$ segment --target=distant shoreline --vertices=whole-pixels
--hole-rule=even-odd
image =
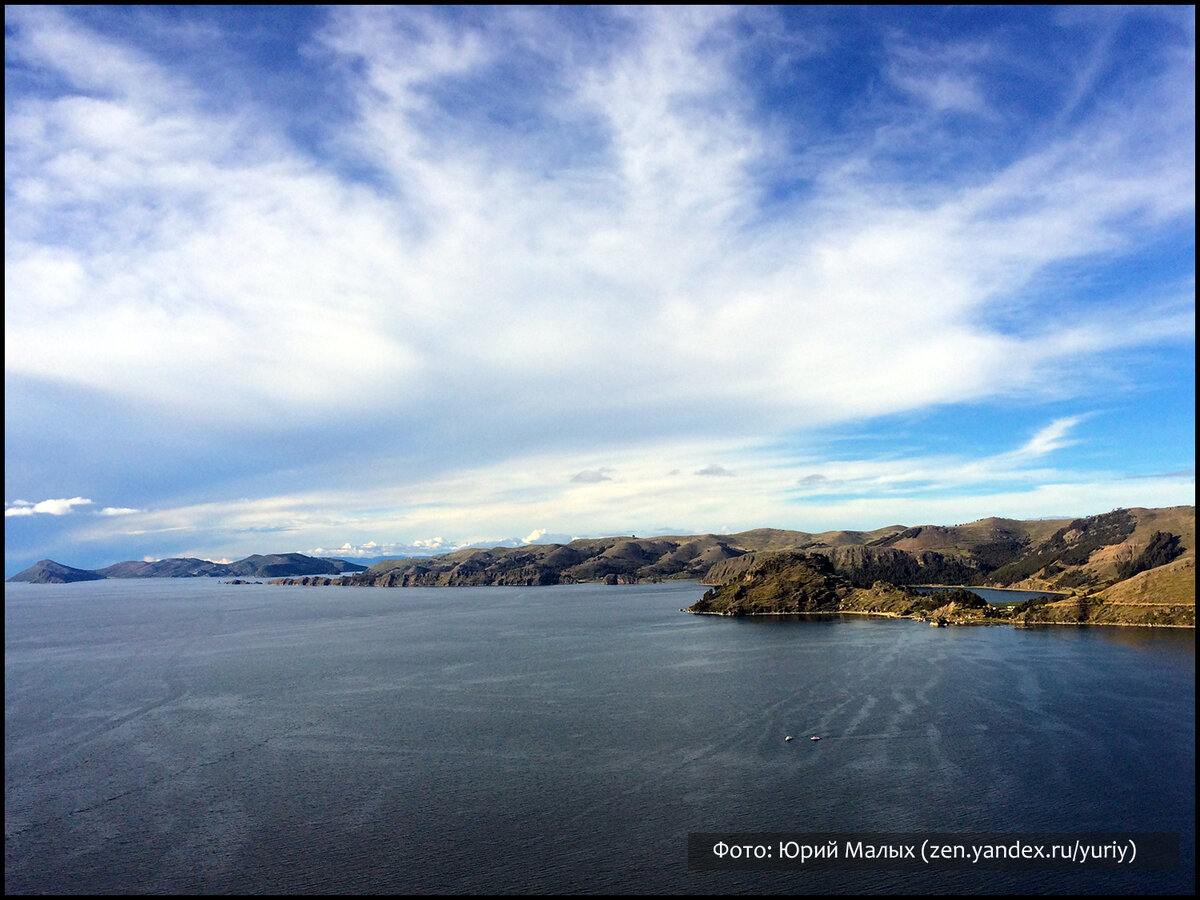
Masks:
[[[1067,627],[1084,628],[1099,627],[1173,629],[1196,630],[1194,625],[1105,622],[1026,622],[1010,619],[973,619],[961,621],[948,621],[937,627],[1005,626],[1020,629],[1034,629],[1042,627]],[[800,617],[823,616],[829,617],[854,616],[892,620],[907,620],[915,622],[929,622],[917,616],[907,616],[884,612],[875,612],[855,610],[837,611],[812,611],[748,613],[736,615],[711,611],[695,611],[681,608],[680,611],[691,615],[735,619],[757,619],[779,617]]]

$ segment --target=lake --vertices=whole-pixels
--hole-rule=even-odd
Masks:
[[[855,617],[736,619],[682,614],[705,590],[695,583],[527,588],[325,588],[231,585],[201,578],[5,586],[5,892],[445,893],[1188,893],[1195,888],[1195,644],[1192,630],[974,627],[935,629],[918,622]],[[1180,835],[1180,864],[1164,871],[925,870],[815,868],[757,872],[688,869],[688,834],[701,832],[1080,834],[1165,832]]]
[[[1017,603],[1034,598],[1047,597],[1052,601],[1064,598],[1071,595],[1047,591],[1040,591],[988,588],[969,586],[956,586],[961,589],[974,592],[989,604]],[[954,590],[955,586],[941,586],[935,587],[921,586],[914,589],[919,593],[926,594]]]

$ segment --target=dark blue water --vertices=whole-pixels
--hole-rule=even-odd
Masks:
[[[1018,603],[1025,600],[1042,597],[1048,597],[1052,600],[1060,599],[1069,595],[1052,592],[986,588],[970,586],[962,586],[962,589],[974,592],[990,604],[1009,603]],[[954,589],[949,587],[917,587],[916,590],[920,593],[933,593]]]
[[[694,584],[624,587],[381,589],[232,586],[210,581],[152,580],[49,586],[5,585],[5,886],[7,892],[125,892],[1106,893],[1188,892],[1195,886],[1195,632],[1113,629],[930,628],[917,622],[862,619],[737,620],[681,614],[704,590]],[[830,871],[704,872],[687,868],[688,832],[1179,832],[1184,853],[1179,869],[1165,872]]]

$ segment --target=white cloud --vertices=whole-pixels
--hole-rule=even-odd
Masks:
[[[426,556],[442,552],[448,552],[456,548],[440,538],[414,540],[410,543],[396,542],[379,542],[372,540],[359,543],[345,542],[335,547],[319,546],[297,551],[310,556],[351,559],[372,558],[390,556],[402,557],[415,556]],[[300,532],[308,530],[301,526],[292,530]]]
[[[57,516],[62,516],[73,512],[75,507],[89,505],[94,501],[80,497],[65,499],[48,499],[37,503],[21,500],[14,501],[4,509],[6,517],[42,514]]]
[[[988,455],[892,455],[861,459],[802,456],[753,444],[669,442],[606,448],[603,454],[623,472],[620,481],[574,484],[560,474],[579,470],[581,460],[553,452],[511,458],[445,475],[343,491],[303,492],[229,503],[206,503],[81,523],[74,536],[80,540],[110,540],[122,532],[145,535],[216,534],[220,543],[196,547],[190,555],[263,553],[265,541],[319,548],[308,553],[341,557],[437,554],[468,546],[568,541],[571,535],[649,534],[645,523],[675,522],[674,533],[740,530],[769,525],[809,531],[851,527],[874,528],[895,521],[914,525],[957,522],[994,514],[1026,518],[1061,512],[1083,515],[1119,506],[1178,505],[1194,494],[1194,474],[1133,479],[1107,471],[1077,472],[1045,466],[1045,456],[1068,445],[1065,436],[1074,424],[1063,419],[1043,427],[1035,438],[1010,451]],[[667,467],[695,473],[714,455],[735,467],[738,477],[678,478]],[[513,521],[546,522],[523,537],[505,541]],[[1032,443],[1040,447],[1037,455],[1025,451]]]
[[[501,150],[463,142],[446,113],[432,108],[428,88],[451,76],[476,75],[507,52],[484,32],[415,9],[337,11],[323,37],[333,54],[361,64],[362,82],[350,82],[357,113],[342,139],[385,167],[389,188],[357,186],[304,157],[279,135],[199,106],[196,88],[127,47],[103,40],[59,16],[22,18],[22,37],[38,61],[84,87],[101,83],[106,96],[19,97],[13,118],[46,126],[25,128],[9,162],[16,187],[6,269],[6,364],[9,371],[90,386],[224,422],[317,416],[345,409],[407,409],[416,397],[453,398],[469,410],[505,397],[529,376],[557,378],[565,390],[538,399],[544,413],[589,403],[586,385],[605,383],[602,404],[660,415],[701,400],[750,421],[826,422],[1039,388],[1049,368],[1108,347],[1186,333],[1186,324],[1139,309],[1145,330],[1132,334],[1099,316],[1006,334],[988,328],[979,313],[1049,264],[1125,243],[1121,224],[1144,210],[1179,216],[1192,208],[1189,167],[1167,147],[1156,154],[1089,129],[1066,135],[934,203],[875,198],[853,180],[829,180],[806,214],[757,230],[759,187],[749,173],[773,154],[767,130],[739,113],[741,88],[718,41],[734,12],[707,10],[622,12],[636,35],[627,46],[563,79],[576,111],[608,137],[607,151],[551,180]],[[71,246],[43,243],[25,223],[53,220],[69,209],[93,234]],[[562,127],[578,126],[559,106],[539,111]],[[105,65],[79,65],[84,46],[105,54]],[[905,72],[927,72],[932,64],[910,53]]]
[[[611,474],[613,470],[606,467],[583,470],[572,476],[571,481],[575,483],[596,483],[612,480]]]
[[[446,477],[357,491],[299,493],[231,503],[209,503],[107,519],[81,520],[72,537],[78,541],[112,540],[123,532],[174,539],[179,535],[208,535],[205,542],[168,555],[240,557],[269,549],[313,547],[305,553],[346,558],[443,554],[467,546],[516,545],[550,539],[563,544],[574,535],[649,534],[646,522],[675,522],[671,533],[735,532],[765,525],[815,532],[837,528],[871,529],[889,524],[944,524],[974,520],[986,514],[1028,519],[1053,514],[1084,515],[1124,506],[1167,506],[1194,501],[1194,472],[1130,479],[1111,472],[1071,472],[1039,466],[1040,458],[1011,452],[979,457],[945,455],[821,460],[824,483],[800,484],[812,472],[813,460],[751,446],[721,446],[719,455],[737,465],[738,478],[681,479],[664,473],[664,462],[678,460],[682,471],[696,471],[697,460],[715,448],[698,445],[655,444],[606,453],[621,465],[621,481],[576,485],[553,474],[576,469],[579,461],[547,454],[511,459]],[[555,533],[539,526],[522,539],[504,540],[512,522],[531,519],[549,522]],[[457,535],[457,539],[410,537],[435,533],[434,527]]]
[[[1038,431],[1026,444],[1011,453],[1012,458],[1033,458],[1042,456],[1059,449],[1073,445],[1076,441],[1067,439],[1067,434],[1086,417],[1083,416],[1073,416],[1057,419]]]
[[[886,73],[894,84],[937,113],[952,111],[992,115],[993,111],[985,97],[975,70],[992,55],[987,46],[980,44],[943,44],[919,46],[907,41],[893,41]]]

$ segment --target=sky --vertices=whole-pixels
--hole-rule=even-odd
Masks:
[[[124,560],[298,552],[351,559],[607,535],[730,533],[764,526],[809,531],[970,522],[983,517],[1055,518],[1195,503],[1195,12],[1193,7],[34,7],[5,6],[5,575],[45,558],[88,569]]]

